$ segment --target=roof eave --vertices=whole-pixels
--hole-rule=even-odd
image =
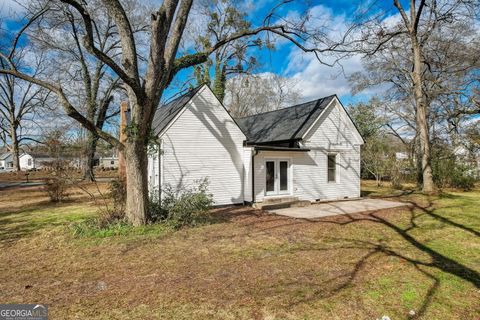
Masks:
[[[311,151],[311,149],[305,148],[298,148],[282,147],[262,146],[255,145],[254,147],[253,145],[254,150],[263,151],[272,151],[291,152],[307,152]]]
[[[290,139],[277,140],[267,141],[249,141],[248,138],[245,142],[246,146],[265,145],[273,144],[278,143],[283,143],[296,142],[302,140],[302,138],[294,138]]]

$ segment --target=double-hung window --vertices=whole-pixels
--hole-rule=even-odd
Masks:
[[[336,154],[328,154],[327,158],[328,168],[327,167],[328,175],[328,182],[336,182]]]

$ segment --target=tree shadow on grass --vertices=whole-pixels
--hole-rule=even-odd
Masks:
[[[478,236],[478,232],[470,228],[451,221],[434,213],[434,209],[428,209],[412,202],[412,206],[408,208],[410,215],[410,226],[403,228],[385,218],[379,211],[375,211],[368,213],[357,215],[345,215],[343,221],[317,221],[320,223],[329,223],[341,225],[345,225],[362,221],[368,221],[385,226],[393,231],[412,246],[429,256],[429,259],[424,260],[414,259],[407,256],[397,249],[389,248],[380,243],[373,243],[357,240],[355,242],[364,246],[362,247],[372,249],[370,256],[377,253],[382,253],[388,256],[394,256],[413,265],[417,270],[432,280],[433,284],[429,289],[419,310],[417,315],[420,316],[425,313],[435,294],[440,284],[440,279],[423,269],[423,267],[435,268],[441,271],[458,277],[472,284],[477,288],[480,288],[480,274],[475,270],[456,261],[429,247],[410,234],[411,231],[418,227],[415,220],[421,216],[428,215],[445,223],[471,233]],[[352,273],[351,282],[359,272],[356,267]],[[366,262],[361,260],[360,267]],[[420,214],[416,214],[416,210],[420,211]]]
[[[421,209],[422,214],[415,214],[415,210],[423,207],[416,205],[408,208],[410,215],[410,225],[406,228],[402,228],[390,221],[380,215],[380,211],[375,211],[359,215],[343,215],[346,219],[343,221],[325,221],[319,220],[318,223],[330,223],[334,224],[345,225],[361,221],[368,221],[383,225],[387,227],[405,240],[411,245],[430,256],[432,262],[425,262],[414,260],[409,260],[404,257],[404,259],[412,263],[429,267],[433,267],[461,278],[480,288],[480,274],[476,271],[430,248],[410,234],[410,232],[417,227],[415,220],[424,214],[429,214],[425,208]],[[463,225],[458,226],[447,219],[446,220],[448,224],[466,230]],[[403,257],[401,254],[397,253],[399,257]],[[434,214],[434,218],[439,215]],[[394,250],[390,253],[393,254]]]
[[[419,258],[412,258],[405,253],[405,249],[386,246],[381,240],[374,242],[365,241],[361,239],[352,239],[342,238],[333,240],[343,243],[348,241],[349,245],[334,246],[330,248],[322,248],[322,242],[315,243],[297,248],[292,248],[289,253],[296,251],[358,249],[367,251],[348,272],[334,276],[320,282],[317,279],[303,283],[296,281],[281,283],[281,289],[290,293],[297,289],[308,288],[313,288],[313,293],[307,297],[295,296],[292,305],[319,299],[323,299],[331,297],[354,284],[356,279],[370,262],[371,257],[379,255],[396,257],[406,262],[431,281],[430,285],[425,294],[417,311],[416,318],[424,315],[441,284],[441,280],[426,269],[432,268],[453,275],[470,283],[480,289],[480,276],[479,272],[431,248],[423,241],[412,235],[412,231],[421,227],[417,223],[418,218],[427,216],[463,231],[478,237],[479,232],[468,226],[452,221],[437,213],[431,202],[426,205],[421,205],[413,201],[406,201],[411,205],[407,208],[382,210],[353,214],[347,214],[317,219],[294,219],[277,216],[270,216],[269,220],[255,219],[241,225],[247,228],[246,232],[242,234],[231,235],[231,237],[244,236],[253,236],[259,233],[268,233],[279,229],[301,224],[332,224],[342,226],[356,223],[367,222],[383,226],[397,235],[412,247],[427,255],[425,259]],[[393,222],[388,214],[397,210],[407,211],[409,224],[404,227],[399,223]],[[263,292],[262,294],[274,294],[278,287],[278,283],[270,289],[274,292]],[[226,216],[227,221],[229,212],[225,212]],[[259,214],[252,212],[254,216]]]
[[[349,243],[326,249],[315,245],[291,249],[288,253],[293,253],[301,251],[348,250],[367,250],[367,252],[360,257],[348,272],[343,272],[331,277],[327,277],[318,283],[316,280],[306,281],[293,281],[282,283],[283,290],[289,292],[294,292],[299,288],[313,288],[313,292],[306,297],[299,295],[292,296],[293,300],[288,306],[290,308],[300,304],[314,302],[321,299],[327,299],[335,296],[339,294],[344,290],[354,286],[357,279],[368,266],[369,268],[370,260],[380,255],[387,256],[393,256],[408,262],[412,264],[416,270],[424,275],[432,281],[423,299],[416,312],[416,317],[420,317],[424,315],[434,296],[440,285],[440,279],[436,277],[422,268],[429,265],[428,263],[409,258],[384,245],[373,242],[347,238],[328,238],[339,243]],[[274,284],[271,288],[267,288],[267,291],[262,294],[272,295],[278,288],[278,284]]]
[[[480,237],[480,232],[468,226],[459,223],[435,213],[435,210],[433,206],[433,203],[430,199],[427,206],[422,206],[413,201],[405,201],[408,203],[414,208],[435,219],[440,221],[445,224],[455,227],[459,228],[474,235],[478,237]]]

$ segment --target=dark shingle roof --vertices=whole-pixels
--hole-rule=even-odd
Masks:
[[[168,125],[183,108],[190,100],[203,86],[199,86],[165,104],[158,107],[155,113],[153,122],[152,127],[155,134],[159,134],[162,130],[166,128]]]
[[[242,118],[235,119],[240,128],[246,135],[249,143],[264,143],[268,142],[292,140],[301,138],[326,107],[335,98],[335,94],[327,97],[297,105],[273,111]]]

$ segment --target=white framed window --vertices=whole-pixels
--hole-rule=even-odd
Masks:
[[[337,154],[328,154],[327,157],[327,181],[330,182],[336,182],[336,170]]]

